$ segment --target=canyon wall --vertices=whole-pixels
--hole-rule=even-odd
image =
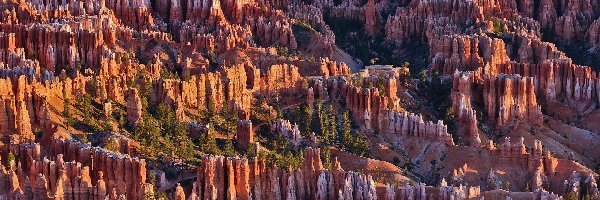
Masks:
[[[51,198],[80,199],[98,199],[111,198],[143,199],[153,192],[153,187],[146,182],[146,165],[144,160],[124,154],[115,153],[99,148],[73,141],[61,140],[52,140],[50,145],[43,147],[36,143],[26,143],[13,145],[9,148],[9,152],[18,156],[19,160],[11,160],[7,170],[3,165],[1,175],[7,178],[3,180],[2,195],[12,199],[47,199]]]

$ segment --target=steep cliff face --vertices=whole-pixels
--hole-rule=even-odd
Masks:
[[[587,33],[587,38],[589,45],[591,49],[596,50],[600,45],[600,19],[597,19],[591,24],[589,29]]]
[[[286,93],[290,94],[294,93],[298,91],[300,87],[302,77],[300,75],[296,66],[292,65],[283,64],[281,65],[273,65],[268,68],[268,70],[260,70],[267,72],[262,75],[260,85],[260,93],[267,96],[271,96],[275,93]]]
[[[517,75],[502,75],[502,74],[495,78],[484,79],[483,86],[484,108],[485,106],[488,117],[493,119],[497,119],[497,126],[502,126],[513,123],[514,120],[520,120],[529,122],[534,125],[540,125],[542,122],[542,118],[541,109],[538,105],[534,91],[534,87],[533,78],[528,78]]]
[[[255,159],[250,161],[246,159],[211,156],[203,157],[203,164],[198,168],[197,179],[192,190],[192,196],[199,198],[211,198],[234,197],[238,199],[254,199],[271,198],[275,199],[304,198],[327,199],[345,197],[353,197],[371,199],[376,197],[375,185],[371,177],[352,172],[346,172],[339,167],[339,163],[335,164],[336,168],[332,170],[324,170],[320,156],[320,150],[308,148],[305,154],[305,159],[300,169],[294,170],[267,166],[264,159]],[[365,190],[360,192],[355,189]]]
[[[255,134],[252,126],[252,122],[249,120],[244,120],[240,119],[237,123],[236,134],[236,138],[238,146],[243,149],[247,149],[248,146],[254,144],[254,134]]]
[[[217,24],[217,31],[211,32],[206,28],[196,28],[192,22],[188,21],[182,25],[179,36],[179,41],[183,43],[188,43],[195,47],[197,51],[222,52],[235,48],[239,48],[244,49],[249,48],[252,44],[252,39],[253,35],[249,26],[244,26],[236,24]]]
[[[142,104],[137,89],[133,88],[128,91],[127,98],[127,120],[130,126],[135,127],[135,124],[136,125],[142,121]]]
[[[451,135],[447,131],[447,126],[440,120],[436,123],[429,121],[424,121],[422,116],[411,113],[384,110],[379,113],[377,130],[381,133],[402,136],[410,136],[429,140],[436,141],[450,145],[454,145]]]
[[[480,132],[477,124],[478,122],[476,112],[471,104],[472,99],[478,99],[472,95],[473,90],[472,86],[479,79],[481,75],[480,71],[470,72],[460,72],[456,71],[453,76],[453,82],[451,98],[452,100],[452,107],[458,123],[457,130],[459,134],[463,139],[464,143],[471,146],[480,147],[482,144],[481,140],[479,136]]]
[[[469,2],[451,0],[445,1],[415,1],[407,7],[401,7],[397,9],[395,15],[390,16],[385,25],[386,38],[390,39],[397,43],[401,43],[405,40],[413,38],[418,38],[426,41],[432,38],[436,34],[444,34],[459,33],[463,31],[462,24],[472,25],[484,20],[484,8],[480,7],[477,1],[467,1]]]
[[[12,179],[3,179],[3,184],[9,183],[13,186],[2,194],[12,198],[26,198],[47,199],[51,197],[59,197],[69,199],[75,198],[80,199],[99,199],[118,196],[125,196],[129,199],[143,199],[145,195],[152,193],[152,186],[146,183],[146,170],[144,160],[113,152],[72,141],[52,140],[51,144],[43,148],[37,143],[27,143],[11,146],[10,151],[16,155],[20,155],[19,160],[13,161],[8,169],[2,167],[1,174]]]
[[[512,62],[506,65],[501,65],[499,69],[500,73],[513,73],[533,77],[538,84],[535,84],[535,90],[543,101],[557,101],[560,99],[564,99],[570,102],[582,102],[595,103],[599,102],[596,98],[598,93],[596,83],[598,79],[597,74],[588,67],[572,64],[572,61],[568,59],[558,59],[556,60],[547,60],[540,64],[524,64]]]

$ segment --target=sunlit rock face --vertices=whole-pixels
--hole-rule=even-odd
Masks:
[[[0,192],[0,199],[124,199],[131,200],[161,198],[182,200],[213,199],[317,199],[321,200],[378,199],[394,200],[457,199],[599,199],[596,171],[600,156],[596,148],[600,142],[600,74],[600,0],[428,0],[316,0],[312,1],[286,0],[2,0],[0,4]]]

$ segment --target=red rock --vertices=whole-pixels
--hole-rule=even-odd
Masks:
[[[590,47],[596,49],[600,47],[600,20],[596,19],[591,25],[587,33],[587,39]]]
[[[366,23],[365,24],[365,28],[368,34],[372,36],[374,36],[378,34],[380,29],[381,29],[382,18],[374,0],[369,0],[366,6],[365,13],[365,19]]]
[[[272,65],[268,70],[262,77],[261,84],[261,94],[268,96],[273,96],[275,92],[279,92],[287,94],[292,94],[296,92],[300,89],[301,79],[300,75],[296,66],[284,64],[282,65]]]
[[[142,107],[141,100],[138,94],[138,93],[137,89],[133,88],[131,89],[130,89],[128,93],[127,108],[127,119],[130,126],[135,127],[136,124],[141,123],[142,117],[142,110],[141,112]]]
[[[447,127],[441,120],[436,123],[429,121],[425,122],[422,117],[422,116],[411,113],[395,111],[381,110],[379,117],[378,129],[380,133],[389,134],[400,136],[410,136],[438,141],[450,145],[454,145],[451,135],[447,131]]]
[[[178,184],[176,187],[174,196],[174,200],[186,200],[185,195],[185,194],[182,187]]]
[[[461,72],[455,71],[453,79],[452,95],[453,109],[458,123],[457,130],[467,145],[478,147],[481,147],[481,140],[479,137],[479,130],[477,123],[476,111],[472,108],[471,103],[472,96],[471,93],[471,85],[481,76],[480,71],[470,72]]]
[[[245,149],[250,145],[254,143],[254,132],[252,126],[252,122],[249,120],[238,120],[237,125],[236,133],[236,137],[237,143],[240,148]]]
[[[503,126],[507,124],[512,124],[514,120],[527,121],[534,125],[540,125],[542,122],[542,116],[540,108],[537,103],[533,81],[533,78],[527,78],[516,75],[499,75],[498,78],[494,78],[484,79],[484,92],[483,90],[484,104],[489,118],[497,119],[497,126]]]

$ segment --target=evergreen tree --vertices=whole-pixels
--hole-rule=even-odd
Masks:
[[[92,109],[91,98],[89,95],[85,94],[83,95],[81,95],[79,99],[80,107],[82,112],[84,124],[91,124],[94,119],[92,115]]]
[[[133,136],[134,139],[142,144],[142,146],[146,148],[148,153],[151,153],[153,156],[158,150],[159,152],[161,134],[160,131],[160,126],[158,121],[151,116],[147,114],[145,114],[141,123],[138,124],[135,128]]]
[[[184,123],[178,122],[174,124],[174,128],[172,132],[172,137],[175,149],[176,156],[183,159],[188,160],[194,158],[195,154],[194,150],[195,146],[189,136],[186,128]]]
[[[245,151],[245,157],[250,160],[251,159],[252,159],[257,156],[256,153],[256,149],[254,145],[248,145]]]
[[[312,122],[312,116],[313,110],[311,106],[305,104],[305,105],[302,110],[302,114],[303,118],[302,124],[300,126],[301,134],[302,132],[305,137],[309,135],[310,135]]]
[[[64,106],[63,115],[65,122],[66,127],[68,130],[70,126],[71,128],[75,123],[75,122],[72,116],[71,107],[71,103],[69,98],[65,98],[64,101]]]
[[[364,83],[364,82],[363,78],[364,79],[361,73],[358,73],[356,81],[356,86],[359,87],[363,87]]]
[[[207,104],[207,108],[205,118],[207,119],[208,123],[212,124],[215,125],[217,120],[215,118],[217,113],[215,104],[214,103],[212,100],[209,100]]]
[[[223,150],[222,151],[223,155],[229,157],[235,157],[237,154],[233,145],[233,141],[231,140],[226,140],[224,146]]]
[[[11,163],[11,161],[17,162],[18,159],[18,155],[16,155],[11,152],[9,152],[7,156],[6,165],[7,163],[7,165]]]
[[[331,126],[330,125],[330,119],[326,111],[323,107],[322,101],[317,103],[318,109],[318,115],[320,124],[319,129],[321,138],[321,142],[322,142],[327,145],[329,145],[333,142],[330,139],[332,138],[332,134],[330,130]]]
[[[384,75],[380,75],[378,76],[377,85],[378,91],[380,95],[386,94],[385,93],[385,87],[386,77]]]
[[[294,110],[294,115],[293,119],[290,119],[290,122],[297,124],[300,126],[303,124],[305,119],[304,120],[303,109],[303,104],[300,104],[302,105],[296,107]],[[301,131],[302,132],[303,127],[299,127],[299,128]]]
[[[118,144],[115,139],[111,138],[105,143],[103,148],[108,150],[111,151],[115,152],[119,152],[119,148]]]
[[[327,124],[329,125],[328,130],[329,134],[326,136],[328,136],[327,141],[328,139],[329,144],[333,144],[337,135],[337,122],[333,106],[331,105],[330,104],[328,111],[328,122]]]
[[[342,115],[341,122],[340,130],[340,134],[339,138],[341,145],[344,149],[348,150],[353,146],[354,138],[352,135],[351,131],[352,131],[351,127],[351,123],[348,110],[347,112],[346,110]]]
[[[209,129],[207,134],[203,134],[200,138],[199,145],[200,152],[201,151],[208,154],[219,154],[220,151],[216,143],[216,139],[214,138],[213,134],[215,134],[215,131],[212,125],[209,125]]]
[[[150,91],[152,90],[152,86],[150,80],[146,81],[144,81],[146,80],[142,81],[141,87],[139,90],[142,107],[143,110],[147,110],[148,109],[148,105],[150,101]]]
[[[354,139],[353,145],[352,152],[358,155],[365,156],[368,154],[370,147],[366,136],[362,135],[357,135]]]
[[[325,148],[321,148],[321,156],[323,164],[323,167],[328,170],[331,170],[333,168],[333,164],[332,162],[330,149],[327,147],[323,147]]]
[[[572,192],[570,192],[568,193],[563,196],[563,200],[576,200],[578,199],[576,195]]]

